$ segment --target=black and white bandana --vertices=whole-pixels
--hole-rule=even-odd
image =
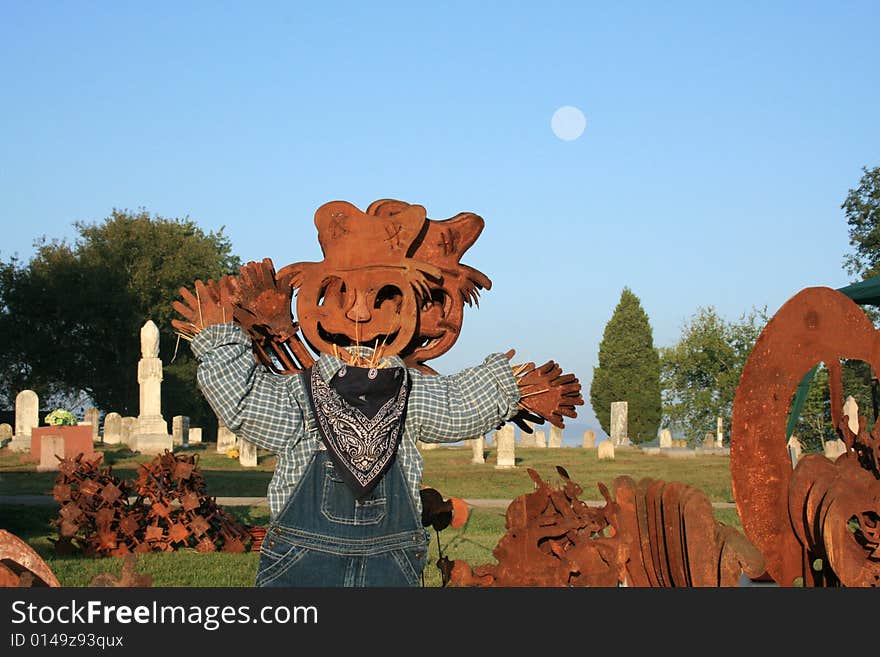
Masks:
[[[314,414],[322,441],[341,476],[358,498],[366,496],[392,463],[402,435],[408,396],[408,385],[403,384],[404,374],[401,368],[376,369],[356,368],[347,365],[335,375],[331,385],[323,379],[315,367],[304,373]]]

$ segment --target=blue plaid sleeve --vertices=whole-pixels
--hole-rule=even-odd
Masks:
[[[413,380],[407,411],[408,424],[411,419],[416,426],[418,440],[425,442],[453,442],[479,436],[500,425],[515,414],[520,396],[509,362],[503,354],[498,353],[487,356],[482,365],[465,369],[453,375],[443,376],[422,374],[415,370],[409,370]]]
[[[258,365],[252,353],[251,340],[237,324],[228,323],[208,326],[198,334],[191,344],[192,351],[200,362],[197,373],[197,382],[206,399],[219,418],[235,433],[262,448],[276,453],[290,446],[291,438],[302,435],[303,413],[290,388],[299,384],[299,377],[273,374]]]

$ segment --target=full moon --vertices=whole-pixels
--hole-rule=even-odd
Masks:
[[[577,107],[565,105],[559,108],[554,112],[551,121],[551,127],[555,135],[560,139],[566,141],[571,141],[577,139],[583,134],[586,124],[586,119],[582,111]]]

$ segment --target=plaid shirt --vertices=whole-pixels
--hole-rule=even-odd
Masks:
[[[277,375],[258,365],[253,355],[249,336],[236,324],[219,324],[206,327],[190,344],[200,362],[197,378],[200,389],[219,418],[236,434],[277,455],[276,470],[268,488],[268,501],[273,519],[280,512],[318,449],[323,448],[301,375]],[[404,367],[411,384],[404,429],[397,456],[419,515],[422,459],[415,442],[454,442],[480,436],[501,424],[516,413],[519,394],[508,360],[500,352],[488,356],[482,364],[449,376],[427,375],[413,369],[407,370],[398,355],[383,359],[384,366]],[[324,380],[328,382],[343,364],[341,360],[323,353],[315,366]],[[361,353],[369,354],[369,349],[361,347]]]

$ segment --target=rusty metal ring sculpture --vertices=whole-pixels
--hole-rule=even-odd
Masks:
[[[734,498],[745,534],[764,555],[768,574],[781,586],[876,586],[880,580],[880,552],[877,535],[880,506],[877,454],[878,436],[868,434],[862,417],[857,434],[850,430],[849,418],[843,415],[841,359],[861,360],[880,372],[880,336],[864,312],[848,296],[827,287],[806,288],[787,301],[764,328],[746,364],[735,396],[731,429],[731,474]],[[848,449],[836,462],[818,454],[804,457],[793,470],[785,438],[790,404],[803,377],[820,362],[829,369],[832,421]]]

